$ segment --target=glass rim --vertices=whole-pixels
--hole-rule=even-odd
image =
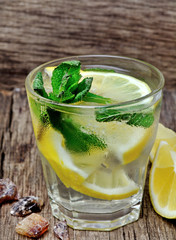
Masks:
[[[151,64],[148,63],[144,61],[129,57],[112,55],[74,55],[76,56],[72,56],[55,59],[52,60],[44,63],[31,70],[27,76],[25,82],[25,86],[28,91],[36,98],[40,99],[41,102],[50,104],[54,106],[54,105],[58,107],[67,107],[76,109],[92,109],[96,108],[113,107],[123,107],[131,105],[134,105],[141,102],[142,101],[153,96],[163,89],[165,81],[164,77],[161,71],[157,68]],[[69,103],[60,103],[53,100],[48,99],[41,96],[34,91],[30,85],[29,81],[33,76],[35,74],[42,68],[48,65],[58,61],[63,61],[70,60],[76,58],[92,58],[90,57],[103,58],[108,58],[121,59],[130,61],[130,60],[147,66],[152,69],[156,72],[158,73],[160,81],[157,88],[153,90],[148,94],[139,98],[119,103],[108,104],[102,105],[76,105]]]

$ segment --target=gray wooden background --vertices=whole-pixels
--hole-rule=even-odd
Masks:
[[[26,74],[33,68],[42,63],[53,59],[67,56],[89,54],[109,54],[127,56],[141,59],[154,65],[162,71],[166,79],[166,87],[176,87],[176,0],[104,0],[106,1],[98,0],[0,0],[0,78],[1,88],[8,89],[18,86],[23,86]]]

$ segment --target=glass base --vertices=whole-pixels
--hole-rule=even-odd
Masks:
[[[140,212],[140,207],[141,203],[139,202],[131,207],[111,213],[105,213],[101,214],[93,213],[83,213],[75,211],[69,211],[59,204],[54,202],[53,200],[50,200],[50,204],[52,209],[52,214],[57,218],[61,220],[66,220],[68,225],[74,229],[83,230],[93,230],[110,231],[117,228],[133,222],[137,220],[138,220]]]

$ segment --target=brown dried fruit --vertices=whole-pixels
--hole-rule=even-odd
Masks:
[[[39,237],[43,234],[48,230],[49,224],[47,220],[41,216],[37,214],[33,213],[32,214],[28,216],[17,224],[16,228],[16,232],[22,235],[24,235],[28,237],[34,238],[38,238]]]
[[[21,217],[32,213],[33,212],[37,212],[41,211],[41,209],[44,204],[42,200],[37,197],[33,196],[29,196],[29,197],[20,198],[18,202],[17,202],[12,206],[11,211],[10,210],[11,215],[15,216],[19,216]]]
[[[67,222],[65,221],[59,221],[54,227],[54,232],[56,236],[57,237],[62,240],[69,240],[69,235],[68,231]]]
[[[8,201],[14,200],[18,200],[18,197],[17,188],[15,184],[7,178],[8,179],[0,179],[0,204]]]

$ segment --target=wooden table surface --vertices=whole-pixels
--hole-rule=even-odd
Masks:
[[[44,199],[46,205],[41,212],[42,216],[46,217],[50,223],[49,231],[39,239],[51,240],[57,239],[53,234],[53,226],[57,221],[51,214],[48,198],[32,127],[24,85],[24,80],[27,73],[39,64],[53,59],[67,56],[87,54],[107,54],[127,56],[137,58],[148,62],[159,68],[163,73],[166,80],[161,117],[161,122],[166,126],[176,131],[176,0],[169,0],[148,1],[142,0],[121,0],[117,1],[111,0],[104,1],[100,0],[80,0],[76,1],[68,0],[0,0],[0,178],[9,178],[17,184],[21,196],[35,195]],[[70,239],[75,240],[166,240],[176,240],[176,220],[165,219],[156,214],[151,205],[148,190],[148,178],[147,178],[142,208],[139,221],[120,228],[111,232],[81,231],[69,229]],[[0,205],[0,240],[22,240],[29,239],[15,233],[15,226],[20,219],[16,217],[11,216],[9,212],[11,204]]]

